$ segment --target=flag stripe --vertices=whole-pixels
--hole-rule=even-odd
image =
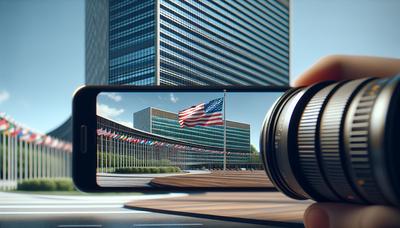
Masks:
[[[222,115],[217,116],[211,117],[197,118],[193,119],[179,120],[180,123],[185,123],[183,122],[191,123],[199,121],[203,121],[218,120],[222,121]]]
[[[220,113],[214,113],[212,114],[205,114],[193,116],[186,117],[184,118],[180,118],[179,122],[180,121],[189,121],[198,119],[211,118],[219,117],[222,118],[222,114]]]
[[[209,122],[200,122],[191,124],[187,123],[181,124],[181,127],[185,126],[189,127],[202,126],[220,125],[223,125],[223,121],[213,121]]]
[[[212,124],[210,123],[218,124],[222,123],[223,125],[223,121],[219,120],[211,120],[207,121],[198,121],[190,123],[184,122],[185,123],[180,123],[181,125],[194,126],[198,124]]]
[[[189,115],[193,113],[195,113],[199,111],[203,111],[204,113],[204,103],[200,104],[196,106],[191,107],[187,109],[183,110],[178,113],[179,115],[180,116]]]

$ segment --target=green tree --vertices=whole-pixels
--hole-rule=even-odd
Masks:
[[[254,145],[251,144],[250,152],[253,154],[258,154],[259,153],[257,149]]]

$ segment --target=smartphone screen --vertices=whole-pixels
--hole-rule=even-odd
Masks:
[[[272,186],[265,173],[259,153],[259,140],[261,128],[266,114],[274,102],[281,96],[283,92],[180,92],[102,92],[97,95],[96,111],[97,119],[97,153],[96,182],[101,187],[146,187],[151,188],[208,187],[268,187]]]

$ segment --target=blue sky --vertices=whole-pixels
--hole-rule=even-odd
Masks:
[[[98,95],[97,102],[97,113],[102,116],[128,126],[133,127],[133,113],[149,107],[153,107],[176,113],[197,104],[204,103],[223,96],[223,92],[203,93],[165,93],[102,93]],[[257,147],[259,143],[259,135],[265,115],[274,102],[282,93],[277,92],[253,93],[238,92],[232,93],[226,93],[226,119],[229,120],[250,124],[251,143]]]
[[[74,90],[84,82],[84,0],[0,0],[0,111],[5,112],[16,120],[42,132],[47,132],[63,122],[70,115],[71,107],[71,97]],[[339,0],[331,1],[309,0],[296,0],[291,3],[291,79],[295,78],[321,57],[330,54],[347,54],[374,55],[400,58],[400,47],[399,43],[400,31],[398,23],[400,19],[400,0]]]
[[[400,58],[400,47],[399,43],[400,33],[399,20],[400,22],[400,1],[396,0],[332,0],[328,1],[314,0],[292,0],[291,23],[291,76],[293,80],[300,74],[308,68],[322,56],[333,54],[366,55]]]
[[[84,1],[78,0],[0,0],[0,112],[5,112],[17,121],[43,133],[54,128],[59,125],[70,116],[72,95],[77,86],[84,83]]]

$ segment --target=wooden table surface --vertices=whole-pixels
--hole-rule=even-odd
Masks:
[[[211,173],[203,174],[193,174],[172,176],[164,177],[160,177],[154,178],[151,182],[151,186],[162,187],[227,187],[225,188],[234,187],[250,187],[271,188],[275,188],[271,182],[266,174],[264,170],[246,171],[237,171],[229,170],[227,171],[212,171]]]
[[[272,192],[212,192],[196,194],[190,194],[185,196],[170,198],[151,200],[136,201],[125,204],[125,208],[129,208],[156,212],[198,217],[240,222],[245,222],[258,224],[290,226],[303,226],[302,219],[304,211],[313,201],[299,201],[291,199],[278,192],[270,191]]]

